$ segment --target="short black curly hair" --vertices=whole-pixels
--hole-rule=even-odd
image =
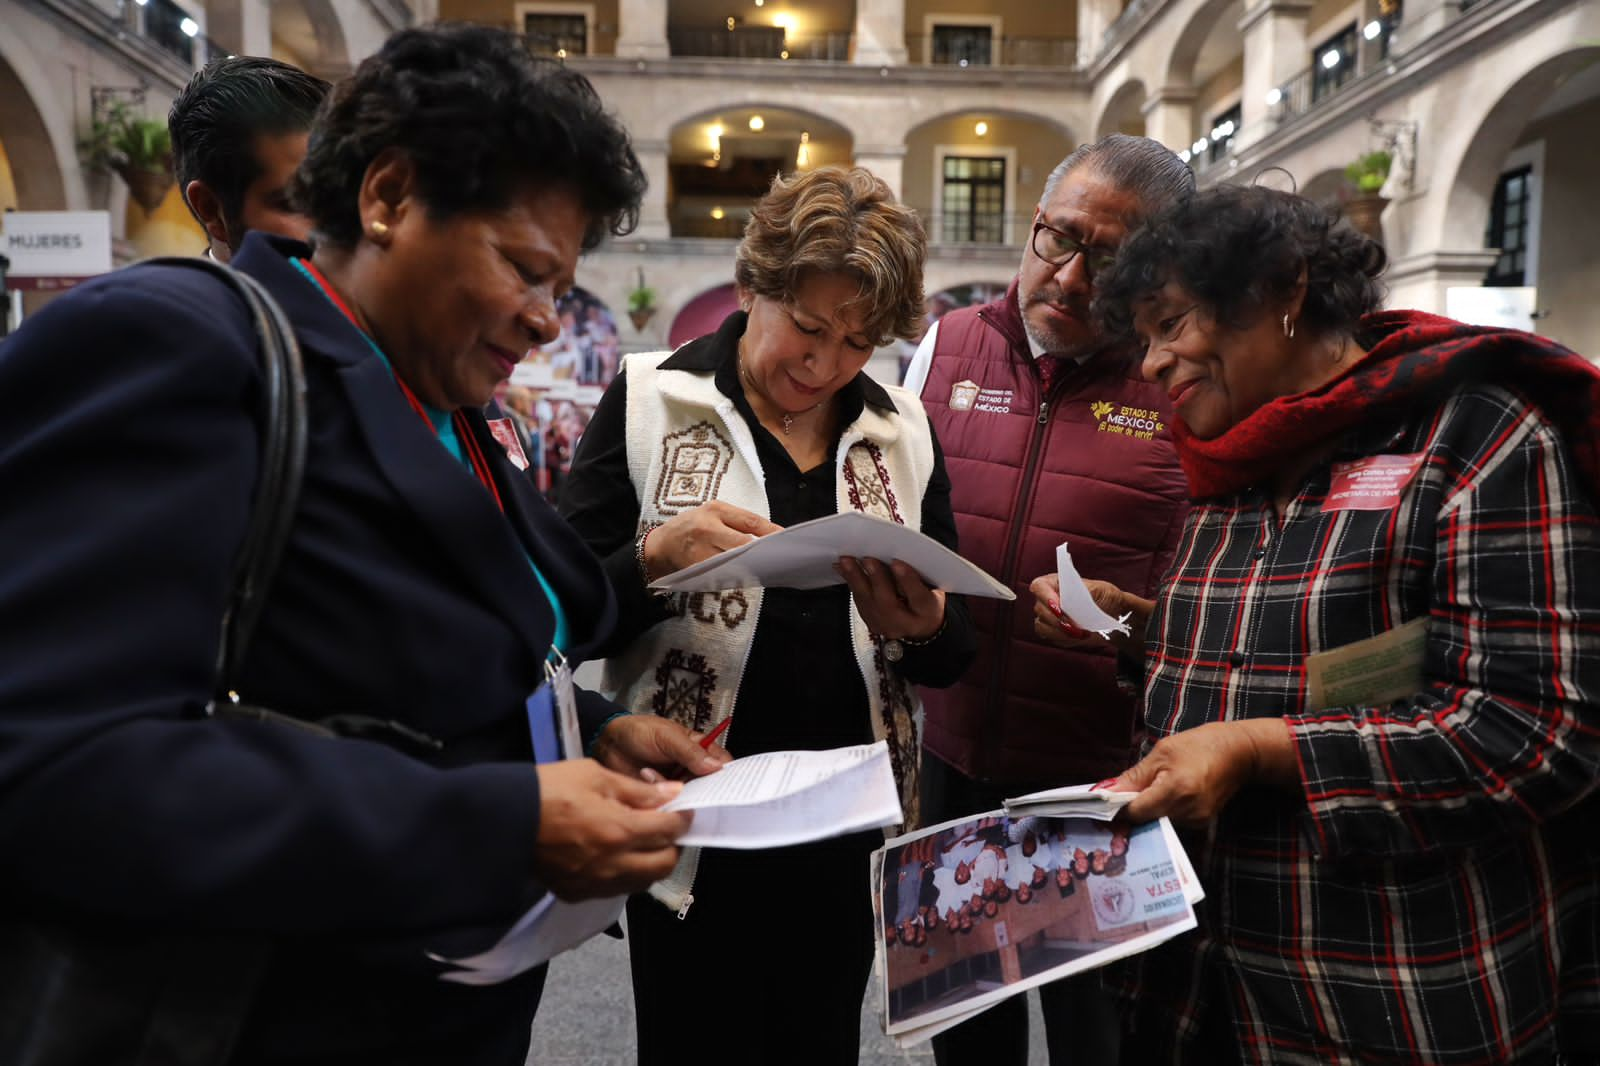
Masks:
[[[623,127],[603,107],[589,80],[553,61],[535,59],[513,34],[487,27],[449,23],[398,31],[348,79],[336,85],[318,114],[306,156],[289,187],[290,200],[313,220],[317,241],[349,248],[361,238],[357,193],[369,165],[383,150],[401,150],[415,166],[420,196],[433,219],[500,210],[526,188],[556,185],[573,189],[590,219],[582,247],[592,250],[609,234],[621,236],[633,230],[647,181]]]
[[[1291,299],[1303,269],[1308,283],[1297,326],[1317,337],[1351,334],[1359,317],[1379,308],[1383,294],[1377,279],[1388,262],[1382,246],[1343,223],[1339,213],[1294,194],[1259,186],[1221,185],[1200,193],[1159,213],[1123,242],[1113,265],[1096,277],[1094,313],[1102,328],[1117,336],[1129,335],[1136,305],[1174,280],[1219,321],[1237,328],[1251,324],[1262,308]]]

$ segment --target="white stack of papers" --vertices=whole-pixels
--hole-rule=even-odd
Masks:
[[[787,846],[896,824],[904,820],[885,742],[824,751],[773,752],[734,760],[712,774],[691,780],[664,809],[694,811],[693,823],[679,845],[747,849]],[[625,896],[568,903],[546,894],[491,949],[470,957],[448,958],[430,953],[431,958],[457,968],[440,976],[442,980],[471,985],[497,984],[515,977],[605,930],[621,916]]]
[[[767,753],[734,760],[715,773],[688,781],[680,794],[663,809],[694,811],[694,821],[680,845],[752,849],[787,846],[900,823],[903,817],[886,743],[880,743],[823,751],[791,751]]]
[[[1138,793],[1132,792],[1110,791],[1098,785],[1076,785],[1041,791],[1003,800],[1006,814],[1016,817],[1027,815],[1055,817],[1081,817],[1106,822],[1111,821]]]
[[[650,585],[657,590],[705,592],[747,587],[821,588],[845,583],[834,567],[840,556],[906,562],[932,587],[959,594],[1013,600],[1016,594],[982,570],[918,530],[860,512],[848,511],[801,523],[755,539],[683,569]]]

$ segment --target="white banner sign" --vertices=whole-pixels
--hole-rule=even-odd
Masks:
[[[12,279],[81,278],[107,272],[111,269],[112,257],[110,215],[105,211],[63,212],[28,212],[14,211],[0,214],[0,251],[10,259],[8,277]]]

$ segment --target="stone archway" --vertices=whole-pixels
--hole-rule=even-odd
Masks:
[[[30,69],[16,64],[8,46],[11,42],[0,39],[0,138],[11,175],[11,189],[16,201],[0,205],[21,210],[67,210],[77,198],[69,195],[69,180],[79,177],[76,162],[71,153],[70,124],[64,115],[46,116],[45,111],[51,108],[51,95],[30,92],[29,82],[35,82]],[[63,146],[61,132],[67,133]]]
[[[1020,244],[1049,172],[1079,143],[1079,138],[1063,124],[1036,115],[997,109],[949,111],[914,126],[906,135],[904,202],[921,212],[928,225],[930,240],[936,244]],[[989,180],[1003,180],[1004,192],[1000,225],[962,227],[963,212],[976,216],[976,202],[970,207],[950,202],[950,183]],[[1004,176],[970,177],[949,171],[952,159],[1001,160]]]
[[[1113,133],[1124,133],[1143,137],[1146,132],[1143,108],[1148,92],[1143,82],[1137,78],[1123,83],[1110,96],[1094,125],[1094,135],[1097,140]]]
[[[1196,65],[1204,47],[1230,7],[1238,4],[1239,0],[1203,0],[1192,13],[1177,37],[1165,65],[1165,87],[1193,87]]]
[[[1489,206],[1503,161],[1540,105],[1568,78],[1600,62],[1600,46],[1586,44],[1536,62],[1495,98],[1486,96],[1492,103],[1477,118],[1459,131],[1459,163],[1443,172],[1450,176],[1440,232],[1442,248],[1474,247],[1481,242]],[[1459,101],[1451,101],[1451,107],[1459,107]]]
[[[724,319],[739,307],[735,285],[728,283],[705,290],[686,302],[674,318],[669,331],[668,340],[669,347],[676,348],[682,344],[715,331]]]
[[[855,160],[855,143],[849,129],[823,116],[789,106],[741,103],[691,115],[673,124],[667,140],[667,165],[671,180],[667,214],[672,235],[682,237],[739,238],[755,202],[767,191],[776,176],[833,164],[850,166]]]
[[[351,71],[353,64],[344,24],[332,0],[276,0],[271,5],[271,39],[273,56],[329,80],[341,78]]]
[[[1306,181],[1298,190],[1298,194],[1324,207],[1339,207],[1348,194],[1349,186],[1342,169],[1330,169],[1317,174]]]
[[[1437,220],[1440,252],[1477,252],[1484,258],[1441,282],[1448,302],[1450,287],[1483,285],[1520,287],[1532,295],[1537,320],[1522,324],[1594,358],[1600,358],[1600,309],[1592,299],[1600,274],[1593,250],[1600,241],[1600,219],[1591,208],[1594,152],[1589,135],[1600,121],[1600,44],[1567,48],[1533,61],[1497,95],[1486,95],[1486,107],[1474,121],[1455,128],[1449,145],[1464,145],[1447,188],[1443,217]]]

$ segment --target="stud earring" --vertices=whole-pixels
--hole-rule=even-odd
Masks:
[[[1295,324],[1291,321],[1288,313],[1286,312],[1283,317],[1283,331],[1286,338],[1292,339],[1295,334]]]
[[[388,236],[390,231],[388,226],[380,220],[374,220],[368,227],[371,238],[381,240]]]

